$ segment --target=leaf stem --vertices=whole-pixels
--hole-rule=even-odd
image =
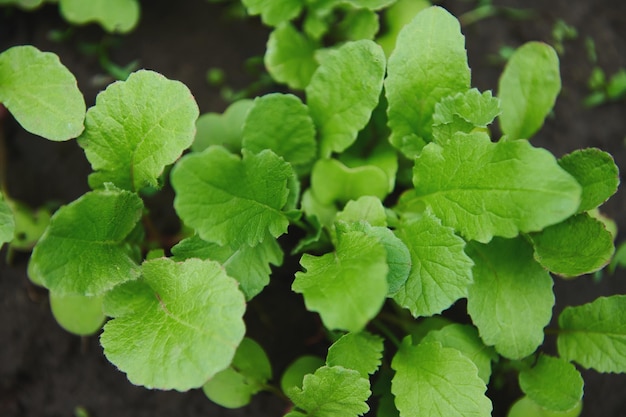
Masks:
[[[379,319],[375,319],[371,322],[374,327],[375,327],[382,333],[398,348],[400,348],[401,344],[400,340],[399,340],[393,332]]]

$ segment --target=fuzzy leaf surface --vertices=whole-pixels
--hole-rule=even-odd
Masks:
[[[355,333],[347,333],[329,347],[326,364],[329,366],[341,366],[348,369],[357,370],[363,378],[369,378],[369,374],[374,374],[380,366],[384,346],[382,338],[365,331]]]
[[[441,219],[444,225],[452,227],[468,240],[475,240],[485,243],[490,241],[493,236],[514,237],[520,232],[537,231],[566,219],[577,211],[580,201],[581,187],[575,179],[561,168],[549,151],[533,147],[525,140],[492,143],[485,134],[478,132],[473,134],[457,134],[443,147],[435,143],[428,144],[417,159],[413,173],[413,178],[417,199],[430,206],[435,215]]]
[[[443,226],[437,218],[430,214],[426,214],[419,219],[403,223],[396,231],[397,236],[402,240],[409,250],[412,265],[409,276],[405,283],[392,298],[401,305],[410,310],[412,315],[416,317],[433,315],[439,313],[449,307],[457,300],[467,295],[467,287],[472,283],[472,260],[464,253],[465,243],[451,228]]]
[[[76,78],[60,61],[58,56],[49,52],[42,52],[33,46],[25,45],[9,48],[0,54],[0,102],[6,107],[25,130],[53,141],[63,141],[79,136],[83,130],[86,107],[83,96],[78,88]]]
[[[95,21],[99,23],[103,28],[109,32],[114,32],[125,33],[130,31],[135,27],[139,20],[140,14],[140,6],[138,0],[92,0],[88,1],[78,0],[60,0],[60,11],[64,18],[70,22],[80,25]]]
[[[215,243],[202,240],[198,235],[180,241],[172,250],[175,260],[181,261],[190,258],[209,259],[217,261],[224,266],[228,275],[234,278],[239,282],[241,291],[245,294],[247,300],[251,299],[262,291],[265,286],[269,283],[271,271],[270,265],[281,266],[283,259],[283,253],[276,239],[272,238],[267,238],[254,247],[243,245],[236,249],[229,246],[221,246]]]
[[[105,182],[110,182],[123,189],[134,191],[138,191],[147,186],[158,187],[158,178],[162,173],[166,165],[173,164],[193,141],[196,129],[195,125],[199,112],[196,102],[188,88],[180,82],[169,80],[156,72],[141,70],[130,75],[126,81],[113,83],[97,96],[96,105],[87,111],[85,131],[78,140],[95,172],[89,176],[89,183],[92,188],[100,188]]]
[[[131,252],[125,241],[141,217],[144,204],[137,195],[126,191],[110,189],[104,189],[87,193],[73,202],[61,208],[52,216],[49,226],[33,250],[29,267],[29,274],[48,289],[60,295],[66,294],[99,295],[119,284],[137,278],[139,274],[139,267],[131,256]]]
[[[264,24],[271,26],[275,26],[279,24],[293,19],[299,15],[304,3],[303,0],[282,0],[278,2],[271,0],[242,0],[242,2],[247,9],[250,15],[260,15]]]
[[[502,113],[499,118],[502,131],[508,140],[523,139],[528,139],[542,127],[545,118],[552,109],[561,88],[561,84],[558,55],[552,47],[544,43],[538,42],[528,42],[517,49],[507,63],[499,81],[498,96],[501,101]]]
[[[199,154],[190,154],[181,159],[172,170],[171,177],[172,185],[176,192],[174,206],[181,219],[188,225],[194,228],[202,239],[237,249],[243,245],[254,246],[261,242],[269,235],[276,237],[286,232],[289,221],[283,209],[288,201],[289,192],[288,183],[293,175],[291,166],[269,149],[257,154],[253,154],[244,150],[242,158],[229,152],[225,148],[214,146]]]
[[[337,366],[331,367],[325,366],[316,370],[314,374],[305,375],[302,390],[296,387],[286,393],[293,402],[296,408],[296,412],[302,411],[302,416],[319,417],[354,417],[362,415],[370,410],[366,402],[371,394],[368,380],[360,375],[357,371]]]
[[[310,167],[316,156],[317,147],[315,127],[307,107],[295,95],[274,93],[257,98],[247,116],[243,130],[243,147],[254,153],[258,153],[265,149],[270,149],[290,163],[297,172],[303,172]]]
[[[525,394],[537,404],[549,410],[556,411],[565,411],[570,410],[576,406],[581,400],[583,396],[583,388],[584,382],[581,375],[573,364],[561,358],[557,358],[543,354],[539,356],[536,364],[531,368],[522,370],[519,375],[519,381],[520,387]]]
[[[342,152],[356,140],[358,132],[365,127],[371,116],[372,112],[378,103],[383,84],[386,59],[381,47],[368,39],[346,43],[341,47],[328,53],[324,58],[320,66],[313,75],[309,84],[306,88],[307,103],[314,121],[319,131],[321,154],[327,158],[333,152]]]
[[[270,34],[264,59],[265,65],[272,77],[278,82],[287,84],[290,88],[298,90],[303,90],[309,83],[313,74],[318,67],[318,63],[315,57],[315,52],[319,46],[317,42],[308,38],[297,30],[289,23],[284,23],[280,25]]]
[[[245,311],[245,300],[235,280],[227,276],[220,264],[216,262],[191,259],[178,263],[166,258],[159,258],[143,263],[142,268],[142,279],[129,282],[117,287],[106,295],[104,305],[106,314],[113,317],[105,326],[100,340],[107,358],[128,376],[131,383],[149,388],[187,390],[200,387],[216,373],[228,367],[245,332],[245,326],[242,318]]]
[[[9,206],[4,199],[2,193],[0,193],[0,249],[4,243],[9,242],[13,240],[15,227],[15,222],[14,217],[12,211]]]
[[[564,277],[573,277],[597,271],[610,262],[615,250],[612,233],[608,231],[603,223],[586,213],[582,213],[571,217],[563,222],[548,227],[537,233],[530,234],[530,238],[534,247],[536,260],[550,271]]]
[[[410,338],[406,338],[401,347],[393,359],[391,366],[396,372],[392,380],[391,390],[395,397],[395,403],[402,417],[425,415],[432,417],[461,417],[465,416],[490,417],[492,408],[490,400],[485,396],[486,384],[478,375],[476,366],[471,360],[456,349],[445,347],[436,342],[422,343],[416,346],[411,344]]]
[[[565,308],[559,317],[559,335],[557,339],[557,345],[560,356],[567,360],[574,361],[586,368],[591,368],[601,372],[626,373],[626,296],[620,295],[607,297],[601,297],[590,303],[579,306]]]
[[[329,329],[339,329],[358,332],[380,311],[388,291],[387,276],[388,271],[386,250],[377,238],[358,231],[349,231],[340,236],[335,252],[319,256],[304,254],[300,262],[306,272],[297,272],[292,287],[293,291],[303,294],[307,310],[319,312],[324,325]]]
[[[460,25],[457,19],[441,7],[433,6],[418,13],[415,18],[400,31],[395,48],[389,59],[385,89],[388,102],[388,124],[392,131],[390,142],[407,156],[413,158],[416,152],[409,150],[415,147],[414,142],[420,139],[426,142],[432,141],[433,115],[436,103],[447,96],[470,89],[470,70],[468,66],[464,38],[460,30]]]
[[[582,193],[579,211],[586,211],[594,209],[603,203],[616,192],[619,184],[619,170],[610,154],[595,148],[589,148],[575,151],[562,157],[559,161],[559,165],[574,177],[582,186]]]
[[[468,312],[479,331],[481,338],[486,345],[494,345],[498,353],[509,359],[520,359],[534,352],[544,339],[544,328],[550,321],[555,298],[552,291],[553,281],[548,272],[533,259],[532,247],[522,237],[512,239],[497,238],[485,246],[475,242],[468,246],[468,252],[474,261],[474,282],[468,289]]]

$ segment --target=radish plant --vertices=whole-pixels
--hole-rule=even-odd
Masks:
[[[54,56],[29,47],[15,47],[0,54],[0,100],[26,129],[53,140],[77,139],[92,167],[89,192],[55,212],[33,250],[29,266],[29,278],[49,289],[54,315],[65,328],[79,334],[92,334],[104,323],[100,339],[106,357],[136,384],[149,388],[184,391],[200,388],[215,402],[230,408],[245,406],[261,390],[277,392],[289,401],[287,416],[355,416],[367,413],[375,397],[379,415],[490,416],[493,404],[485,392],[495,371],[514,368],[525,396],[511,410],[510,415],[579,415],[584,383],[577,366],[604,372],[625,372],[626,296],[612,295],[584,305],[567,307],[558,317],[558,326],[547,329],[555,302],[553,282],[598,271],[608,264],[614,252],[613,237],[598,209],[618,188],[618,169],[610,155],[598,149],[582,149],[559,158],[529,142],[551,110],[560,90],[559,60],[553,48],[531,41],[517,50],[502,73],[497,93],[472,89],[464,38],[457,19],[440,7],[428,7],[399,31],[394,51],[387,58],[381,46],[369,39],[351,40],[324,52],[322,60],[298,81],[305,95],[274,93],[234,103],[224,114],[202,115],[186,85],[143,69],[107,87],[88,111],[72,77]],[[246,337],[245,306],[269,284],[273,273],[293,278],[292,289],[332,337],[326,358],[303,357],[274,379],[272,363],[259,341]],[[176,194],[173,207],[184,225],[174,245],[156,247],[148,237],[150,215],[143,200],[169,180]],[[297,17],[304,6],[294,1],[288,14],[261,7],[268,2],[243,2],[269,24]],[[14,226],[9,195],[0,201],[0,242],[11,242]],[[364,18],[391,1],[345,2],[370,6],[349,11]],[[457,322],[446,311],[465,299],[469,320]],[[283,267],[285,251],[300,258],[298,271]],[[549,355],[543,349],[545,338],[556,338],[558,355]],[[318,14],[309,29],[323,26]],[[287,23],[276,30],[293,30]]]

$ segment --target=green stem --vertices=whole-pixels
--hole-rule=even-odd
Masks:
[[[375,327],[382,333],[398,348],[400,348],[401,344],[400,340],[396,337],[394,333],[380,320],[379,319],[375,319],[371,322],[374,327]]]

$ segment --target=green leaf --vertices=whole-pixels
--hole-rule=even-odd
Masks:
[[[199,236],[195,235],[180,242],[171,249],[175,260],[180,261],[194,257],[205,260],[210,259],[220,262],[225,268],[228,275],[236,279],[240,283],[240,288],[248,301],[261,292],[265,286],[269,283],[271,271],[270,265],[281,266],[283,259],[283,253],[277,241],[273,238],[267,238],[261,243],[253,247],[245,245],[235,249],[227,245],[223,246],[202,240]]]
[[[383,15],[385,31],[376,40],[384,49],[386,56],[389,56],[395,47],[398,34],[402,29],[406,25],[421,11],[433,5],[427,0],[397,0],[394,4],[385,9],[385,13]]]
[[[601,372],[626,373],[626,295],[615,295],[608,297],[601,297],[590,303],[579,306],[565,308],[559,317],[559,323],[560,329],[557,341],[558,352],[564,359],[576,362],[586,368],[591,368]]]
[[[496,238],[486,246],[475,242],[468,246],[468,252],[474,261],[474,283],[469,287],[467,308],[474,324],[478,327],[481,338],[486,345],[494,345],[498,353],[509,359],[520,359],[533,353],[544,340],[544,328],[550,321],[555,298],[552,290],[553,282],[548,272],[533,260],[532,246],[523,238],[519,237],[514,239],[506,239]]]
[[[316,156],[315,128],[307,107],[295,95],[274,93],[254,99],[254,103],[247,116],[243,130],[243,147],[254,153],[258,153],[265,149],[270,149],[290,163],[298,173],[306,173],[311,166]]]
[[[349,11],[341,22],[337,26],[339,34],[342,38],[350,41],[354,41],[364,39],[374,39],[375,36],[379,29],[379,20],[378,15],[373,11],[366,9],[358,9]]]
[[[232,152],[240,152],[242,147],[243,133],[243,127],[249,111],[253,106],[253,100],[249,99],[244,99],[233,102],[222,114],[216,113],[207,113],[200,115],[196,123],[197,130],[195,138],[191,148],[194,152],[200,152],[212,145],[219,145],[223,146]]]
[[[563,412],[557,411],[553,411],[543,408],[534,402],[529,397],[524,396],[513,404],[506,417],[577,417],[581,414],[582,408],[582,401],[579,401],[576,406],[569,410]]]
[[[329,347],[326,363],[329,367],[340,366],[358,371],[363,378],[368,378],[370,374],[374,374],[377,370],[381,363],[383,348],[383,339],[365,331],[355,333],[346,333]]]
[[[31,251],[43,234],[50,223],[51,215],[50,210],[45,207],[34,209],[17,201],[13,200],[7,202],[12,212],[12,216],[14,221],[14,231],[10,245],[11,249],[26,251]]]
[[[347,3],[357,8],[364,8],[370,10],[379,10],[389,6],[393,4],[397,0],[343,0],[339,3]]]
[[[508,61],[499,81],[498,94],[501,101],[502,113],[499,120],[502,131],[508,140],[523,139],[528,139],[542,127],[545,118],[552,109],[561,88],[558,55],[551,46],[540,42],[528,42],[517,49]]]
[[[226,408],[238,408],[249,404],[251,397],[265,387],[267,382],[272,376],[271,364],[263,348],[256,342],[249,338],[244,338],[237,349],[231,365],[226,369],[213,376],[203,387],[204,392],[210,400]]]
[[[372,165],[367,165],[350,168],[346,166],[341,162],[335,159],[319,159],[313,167],[311,175],[311,190],[317,201],[324,205],[329,205],[335,202],[345,203],[351,200],[356,200],[363,196],[372,196],[382,200],[389,194],[388,177],[386,173],[379,167]]]
[[[60,61],[58,56],[49,52],[42,52],[30,45],[11,47],[0,54],[0,102],[8,109],[23,128],[32,133],[54,141],[62,141],[77,137],[84,129],[83,124],[86,108],[84,99],[74,76]]]
[[[282,0],[278,2],[270,0],[242,0],[243,5],[247,8],[247,10],[250,15],[261,15],[261,18],[264,24],[271,26],[276,26],[281,23],[294,19],[300,14],[303,6],[303,0]]]
[[[444,9],[440,7],[433,6],[422,11],[398,34],[396,48],[390,56],[388,64],[388,73],[385,85],[386,96],[389,104],[388,111],[388,124],[392,131],[390,139],[392,144],[410,158],[416,156],[415,143],[420,140],[428,142],[432,140],[433,115],[436,103],[447,96],[470,89],[470,70],[468,66],[464,38],[460,31],[459,21]]]
[[[392,392],[395,397],[395,403],[402,417],[425,415],[432,417],[459,417],[466,416],[487,417],[491,415],[492,404],[485,395],[486,387],[485,383],[478,375],[476,365],[468,358],[456,349],[445,347],[438,343],[424,343],[414,346],[410,343],[410,338],[406,338],[401,347],[394,357],[391,366],[397,372],[392,380]]]
[[[302,388],[292,388],[287,394],[298,410],[302,410],[304,416],[327,417],[335,417],[339,416],[346,417],[359,416],[370,410],[366,402],[371,394],[369,387],[369,381],[361,376],[357,371],[337,366],[331,367],[325,366],[320,368],[313,374],[305,375]]]
[[[95,21],[100,24],[103,28],[109,32],[115,32],[124,33],[129,32],[137,25],[140,15],[140,6],[138,0],[92,0],[88,1],[78,0],[60,0],[60,11],[64,18],[70,22],[76,24],[83,24]]]
[[[386,227],[387,225],[387,218],[385,209],[380,199],[372,196],[362,196],[355,200],[351,200],[347,202],[343,210],[336,215],[336,220],[348,223],[364,221],[375,227],[377,226]]]
[[[217,262],[192,259],[177,263],[165,257],[145,262],[142,266],[142,279],[124,284],[107,293],[105,300],[105,313],[113,318],[105,326],[100,340],[107,358],[128,376],[133,384],[159,389],[174,389],[182,391],[200,387],[216,373],[228,367],[245,332],[245,326],[242,318],[245,311],[245,300],[235,280],[227,276],[223,268]]]
[[[105,320],[105,316],[103,310],[103,296],[98,296],[92,297],[80,295],[61,295],[51,292],[49,295],[51,312],[59,325],[69,332],[77,335],[88,336],[93,334],[100,330]]]
[[[582,377],[574,365],[560,358],[557,358],[542,354],[538,358],[537,363],[531,368],[522,370],[519,375],[519,383],[522,390],[529,398],[542,407],[554,411],[568,411],[575,407],[581,400],[583,396],[583,388],[584,382]]]
[[[444,347],[454,348],[462,353],[466,356],[475,364],[478,369],[478,376],[488,385],[491,374],[491,361],[496,359],[497,356],[494,350],[485,346],[481,340],[475,327],[457,323],[453,323],[445,326],[440,329],[434,329],[427,333],[423,340],[424,343],[431,342],[438,342]]]
[[[284,23],[280,25],[270,34],[264,59],[265,65],[272,78],[278,82],[286,84],[292,89],[303,90],[309,83],[313,74],[318,66],[317,60],[315,58],[315,52],[319,46],[317,42],[310,39],[296,30],[290,23]]]
[[[95,172],[89,176],[89,183],[92,188],[98,188],[108,181],[120,188],[137,191],[147,186],[158,187],[158,177],[163,173],[164,167],[176,161],[185,149],[191,145],[195,134],[195,124],[199,112],[198,107],[188,88],[180,82],[169,80],[155,72],[141,70],[130,75],[127,80],[113,83],[97,96],[96,105],[88,110],[86,118],[86,127],[78,142],[83,149]]]
[[[302,388],[303,379],[305,375],[314,373],[319,368],[325,365],[325,361],[316,356],[306,355],[298,358],[288,365],[281,378],[280,385],[283,392],[289,392],[293,387]]]
[[[582,193],[579,211],[586,211],[594,209],[603,203],[616,192],[619,184],[619,171],[611,155],[605,152],[595,148],[589,148],[575,151],[562,157],[559,161],[559,165],[577,180],[582,186]]]
[[[444,225],[452,227],[468,240],[475,240],[485,243],[490,241],[493,236],[514,237],[520,232],[537,231],[566,219],[577,211],[580,200],[581,187],[573,177],[560,168],[552,154],[548,150],[532,147],[526,140],[492,143],[485,134],[478,132],[471,134],[457,134],[443,147],[433,142],[426,146],[415,162],[413,181],[418,201],[425,202],[442,221]]]
[[[40,6],[45,0],[0,0],[0,5],[4,6],[7,5],[14,5],[26,10],[32,10]]]
[[[574,216],[561,223],[549,227],[538,233],[534,233],[529,235],[535,251],[534,257],[539,263],[550,271],[564,277],[573,277],[594,272],[601,269],[610,262],[615,250],[612,234],[608,231],[603,223],[586,213],[582,213]]]
[[[177,213],[184,222],[195,229],[202,239],[237,249],[244,245],[255,246],[269,236],[277,237],[286,232],[289,222],[287,215],[283,210],[288,201],[289,192],[288,184],[293,174],[290,165],[268,149],[256,155],[243,150],[243,159],[229,152],[223,147],[213,146],[201,153],[187,155],[178,162],[171,172],[171,183],[177,194],[173,204]]]
[[[387,276],[388,271],[386,250],[377,238],[358,231],[350,231],[339,236],[336,252],[321,256],[303,255],[300,262],[306,272],[297,272],[292,287],[293,291],[303,294],[307,310],[319,312],[324,325],[329,329],[339,329],[358,332],[380,311],[388,291]]]
[[[451,306],[455,301],[467,295],[467,287],[472,281],[472,261],[464,252],[465,242],[460,237],[456,236],[451,228],[441,225],[440,221],[431,214],[425,213],[421,218],[403,222],[396,232],[397,236],[402,240],[409,249],[412,265],[410,274],[405,284],[394,296],[394,300],[404,307],[409,309],[414,317],[436,315]]]
[[[322,156],[327,157],[333,152],[342,152],[356,140],[358,132],[365,127],[371,116],[372,112],[378,103],[385,73],[385,57],[381,47],[368,39],[347,43],[335,50],[329,52],[313,75],[306,89],[307,102],[313,119],[320,134],[320,146]]]
[[[138,222],[142,214],[143,206],[141,199],[135,194],[117,189],[105,189],[87,193],[70,204],[59,209],[52,217],[48,228],[34,248],[29,265],[29,272],[35,281],[40,282],[48,289],[60,295],[66,294],[99,295],[119,284],[137,278],[139,274],[139,267],[131,256],[131,251],[125,241]]]
[[[15,223],[13,213],[11,209],[4,199],[2,193],[0,193],[0,250],[4,243],[12,241],[14,237]]]

